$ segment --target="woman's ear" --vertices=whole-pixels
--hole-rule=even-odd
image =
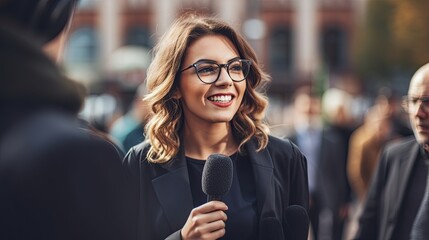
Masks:
[[[181,97],[181,93],[179,89],[177,88],[174,92],[172,96],[172,98],[179,100],[182,96]]]

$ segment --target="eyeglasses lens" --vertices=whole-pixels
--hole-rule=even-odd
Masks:
[[[197,74],[201,81],[205,83],[212,83],[216,82],[220,75],[220,69],[222,65],[219,65],[215,63],[203,63],[205,62],[195,65]],[[244,80],[247,76],[249,72],[250,68],[250,62],[246,60],[236,60],[231,62],[226,65],[228,74],[233,81],[240,81]]]
[[[421,107],[426,113],[429,113],[429,98],[420,98],[404,97],[402,105],[405,110],[405,111],[410,112],[408,113],[414,112]]]

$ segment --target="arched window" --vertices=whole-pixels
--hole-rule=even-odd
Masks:
[[[321,44],[322,56],[324,64],[328,66],[330,70],[337,71],[343,70],[343,69],[347,68],[348,64],[347,51],[347,34],[342,28],[338,27],[326,27],[322,32]]]
[[[70,75],[85,78],[88,80],[90,80],[95,77],[98,73],[99,60],[99,56],[98,42],[97,35],[93,27],[86,26],[76,29],[71,35],[66,46],[65,51],[64,61],[66,70]]]
[[[97,61],[97,55],[98,51],[97,46],[97,39],[95,31],[92,27],[82,27],[73,32],[69,39],[66,50],[66,62],[71,64],[88,63],[93,63]]]
[[[289,71],[292,66],[292,34],[290,28],[286,27],[278,27],[272,31],[269,42],[270,65],[272,70],[275,72],[284,71],[284,70]]]
[[[152,40],[150,36],[150,32],[144,27],[138,26],[134,26],[129,29],[126,35],[125,41],[125,45],[132,45],[141,46],[147,48],[152,48],[153,45]]]

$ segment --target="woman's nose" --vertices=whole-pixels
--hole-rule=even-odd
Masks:
[[[219,79],[214,83],[218,86],[231,86],[233,82],[228,73],[226,68],[224,67],[223,66],[220,70],[220,72]]]

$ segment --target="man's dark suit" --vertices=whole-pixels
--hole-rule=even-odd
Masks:
[[[136,185],[140,194],[140,198],[136,204],[139,211],[139,231],[140,239],[163,239],[171,235],[169,239],[180,239],[180,230],[185,223],[193,207],[193,203],[186,160],[182,149],[177,157],[166,164],[147,163],[146,156],[148,145],[144,143],[132,148],[127,155],[124,162],[129,168],[135,178]],[[259,231],[260,239],[267,239],[267,236],[272,236],[273,232],[279,232],[287,236],[289,230],[286,225],[285,212],[288,205],[300,205],[308,210],[308,191],[306,159],[293,144],[270,136],[267,148],[257,153],[255,141],[247,143],[245,147],[247,155],[243,157],[250,161],[253,168],[260,225]]]
[[[378,239],[383,240],[391,239],[396,226],[403,224],[398,217],[401,210],[408,211],[402,208],[407,185],[416,183],[409,183],[409,179],[411,175],[413,167],[418,158],[419,146],[414,137],[410,137],[397,142],[395,142],[387,146],[383,152],[376,172],[372,180],[366,201],[365,206],[359,221],[359,229],[355,239],[370,240],[374,240]]]

